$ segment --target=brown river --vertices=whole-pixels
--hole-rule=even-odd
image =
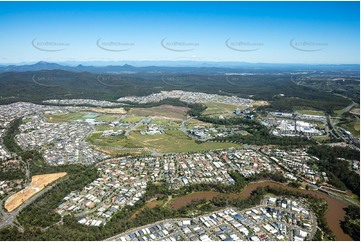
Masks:
[[[249,196],[255,190],[259,187],[271,186],[294,191],[298,191],[305,194],[309,194],[317,198],[323,199],[327,202],[328,206],[328,210],[326,213],[326,219],[330,228],[333,232],[338,240],[345,241],[349,241],[353,239],[345,233],[344,233],[340,225],[340,221],[344,220],[345,213],[343,209],[348,206],[341,201],[329,196],[326,194],[319,191],[305,190],[293,188],[275,182],[267,181],[263,182],[255,183],[248,184],[242,192],[235,194],[223,194],[215,192],[207,191],[209,192],[197,192],[186,195],[175,199],[172,204],[172,207],[176,209],[181,207],[189,203],[193,200],[201,199],[205,199],[209,200],[218,196],[225,196],[233,198],[245,198]]]

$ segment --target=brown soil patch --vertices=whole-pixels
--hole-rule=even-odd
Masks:
[[[269,105],[269,102],[265,101],[256,101],[251,104],[255,107],[261,106],[265,106]]]
[[[352,114],[359,115],[360,117],[360,108],[352,108],[354,109],[350,110],[351,115]]]
[[[131,215],[130,219],[134,219],[138,214],[146,208],[149,208],[150,209],[160,205],[161,203],[160,201],[154,200],[149,202],[148,202],[142,207],[137,210]]]
[[[49,184],[66,175],[68,174],[66,172],[62,172],[60,173],[56,173],[40,175],[36,175],[32,177],[32,180],[29,186],[22,190],[10,196],[5,202],[4,206],[7,211],[10,212],[14,210],[34,195],[39,192],[43,189]]]
[[[116,114],[125,114],[127,113],[124,108],[100,108],[102,109],[98,108],[91,108],[87,110],[98,113]]]

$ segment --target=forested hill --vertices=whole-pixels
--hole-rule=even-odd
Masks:
[[[266,100],[271,102],[270,110],[289,111],[297,107],[306,107],[331,112],[336,109],[341,109],[349,104],[350,100],[334,94],[296,84],[291,81],[291,73],[279,73],[269,74],[261,73],[229,75],[221,74],[186,74],[170,72],[158,72],[154,73],[142,72],[112,75],[108,74],[97,74],[86,72],[75,72],[60,70],[47,70],[43,71],[13,72],[0,73],[0,103],[3,104],[21,101],[39,102],[46,99],[85,98],[114,101],[120,97],[134,95],[138,96],[147,95],[165,90],[179,90],[212,93],[223,95],[232,95],[259,100]]]

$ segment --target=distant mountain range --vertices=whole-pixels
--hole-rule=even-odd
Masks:
[[[60,70],[76,72],[104,73],[113,74],[141,72],[186,72],[201,73],[205,72],[210,73],[217,73],[243,71],[272,72],[279,71],[301,71],[324,70],[328,71],[333,70],[359,70],[359,65],[355,64],[342,64],[338,65],[326,64],[283,64],[261,63],[231,62],[210,62],[188,61],[131,61],[127,63],[121,62],[88,62],[89,65],[85,65],[74,62],[68,62],[59,64],[41,61],[34,64],[0,66],[0,73],[7,72],[22,72],[48,70]],[[103,65],[110,63],[112,65]]]

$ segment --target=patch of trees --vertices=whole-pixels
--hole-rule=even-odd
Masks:
[[[15,119],[10,125],[5,134],[3,138],[3,144],[7,149],[9,152],[14,153],[21,153],[22,149],[18,146],[14,139],[15,136],[18,132],[18,128],[21,123],[21,119]],[[25,177],[25,170],[22,161],[19,165],[11,167],[2,167],[1,165],[0,176],[0,180],[24,179]]]
[[[15,153],[17,154],[22,152],[22,151],[21,147],[17,144],[14,138],[19,132],[19,130],[18,129],[22,122],[22,120],[23,119],[19,118],[11,122],[3,138],[3,143],[4,145],[10,152]]]
[[[247,178],[245,179],[249,182],[251,182],[263,180],[271,180],[282,183],[286,183],[288,181],[281,173],[275,172],[269,172],[263,171],[259,173],[254,175]]]
[[[329,183],[334,186],[340,189],[350,189],[354,194],[359,195],[360,193],[360,176],[356,173],[348,168],[349,166],[349,162],[345,160],[341,160],[336,158],[352,159],[355,160],[355,159],[359,160],[359,152],[355,150],[349,148],[324,146],[312,146],[308,149],[308,153],[315,156],[319,158],[320,160],[313,161],[321,170],[326,172],[329,178]]]
[[[0,164],[0,181],[11,180],[20,179],[24,179],[25,175],[25,168],[23,163],[21,162],[19,162],[15,164]]]
[[[342,97],[334,95],[327,95],[322,97],[313,97],[309,99],[302,97],[294,98],[296,97],[281,97],[276,99],[272,102],[270,106],[266,107],[262,107],[262,109],[271,110],[281,111],[286,112],[292,112],[298,110],[296,109],[310,108],[326,112],[328,114],[332,115],[334,112],[334,110],[341,109],[351,103],[348,100]]]
[[[146,192],[144,196],[144,200],[146,201],[152,198],[157,197],[157,199],[164,199],[171,193],[169,189],[169,187],[167,183],[157,183],[149,182],[147,183]]]
[[[345,233],[349,234],[352,238],[352,239],[356,241],[360,241],[360,208],[356,206],[352,205],[351,205],[343,209],[346,211],[345,221],[341,221],[341,226]]]
[[[66,172],[68,173],[68,177],[64,178],[64,180],[59,182],[55,186],[33,202],[32,205],[28,206],[19,213],[18,220],[21,224],[26,225],[45,227],[52,225],[60,220],[60,215],[59,215],[53,211],[62,201],[64,197],[68,195],[71,192],[82,188],[97,178],[98,174],[96,168],[93,166],[89,166],[85,167],[77,164],[78,165],[70,165],[58,167],[59,171]]]
[[[224,137],[218,137],[212,140],[214,141],[223,142],[229,142],[242,144],[257,145],[267,145],[290,146],[296,146],[301,147],[315,143],[315,141],[301,137],[281,137],[270,134],[268,130],[260,129],[262,130],[254,130],[250,131],[252,135],[241,135],[235,134],[230,136]]]
[[[316,156],[321,159],[326,160],[330,158],[341,158],[353,160],[357,160],[361,157],[359,151],[352,149],[348,147],[333,147],[324,145],[322,146],[311,146],[308,150],[307,152],[312,155]]]
[[[290,187],[297,188],[299,188],[301,185],[302,184],[296,181],[292,181],[288,183],[289,188]]]
[[[256,128],[260,126],[261,125],[257,122],[250,119],[241,118],[237,117],[228,118],[220,119],[217,117],[202,115],[197,117],[197,119],[204,122],[220,125],[236,125],[249,126],[253,128]]]
[[[190,110],[188,110],[187,114],[194,117],[197,117],[201,115],[203,111],[205,111],[207,108],[208,107],[203,104],[199,103],[195,103],[193,104],[189,104]]]
[[[184,107],[188,107],[188,103],[181,101],[179,100],[181,99],[173,98],[168,98],[166,99],[160,100],[159,102],[141,103],[135,103],[126,101],[122,102],[128,104],[128,105],[124,107],[128,108],[149,108],[164,105],[168,105]]]

